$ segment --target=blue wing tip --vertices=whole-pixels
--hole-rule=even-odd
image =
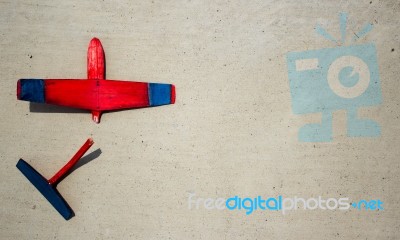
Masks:
[[[170,104],[174,104],[175,100],[175,89],[174,85],[170,84],[150,83],[149,84],[148,90],[149,94],[149,106],[157,106]]]
[[[19,79],[17,83],[17,99],[20,100],[31,101],[29,102],[45,103],[44,79]]]

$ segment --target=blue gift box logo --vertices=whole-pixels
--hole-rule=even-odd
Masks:
[[[367,44],[355,45],[298,52],[291,52],[287,54],[288,75],[292,100],[292,106],[294,114],[322,113],[322,118],[321,123],[316,123],[304,125],[299,131],[299,140],[305,142],[326,142],[332,140],[332,113],[336,110],[347,110],[347,136],[354,137],[380,136],[380,128],[377,123],[369,119],[359,119],[357,116],[357,111],[359,107],[371,106],[380,104],[382,100],[376,51],[374,44],[369,43]],[[346,29],[347,15],[342,12],[340,16],[342,38],[340,42],[343,44],[346,37]],[[353,43],[372,29],[372,24],[367,24],[353,39]],[[316,27],[317,33],[334,42],[339,44],[339,41],[330,36],[325,30],[318,26]]]

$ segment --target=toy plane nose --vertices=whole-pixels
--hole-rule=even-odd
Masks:
[[[19,100],[23,100],[32,102],[43,103],[45,102],[44,81],[43,79],[19,79],[17,83],[17,99]]]

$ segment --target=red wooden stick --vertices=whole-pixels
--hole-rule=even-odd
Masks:
[[[78,161],[93,144],[94,143],[92,138],[89,138],[84,144],[76,153],[67,164],[58,171],[52,178],[48,180],[49,184],[53,185],[55,184],[69,171]]]

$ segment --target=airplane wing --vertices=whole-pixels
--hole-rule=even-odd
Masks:
[[[172,104],[175,102],[175,87],[171,84],[137,82],[113,80],[71,79],[19,79],[17,86],[17,96],[19,100],[52,104],[101,112],[106,111],[133,108],[148,107]]]

